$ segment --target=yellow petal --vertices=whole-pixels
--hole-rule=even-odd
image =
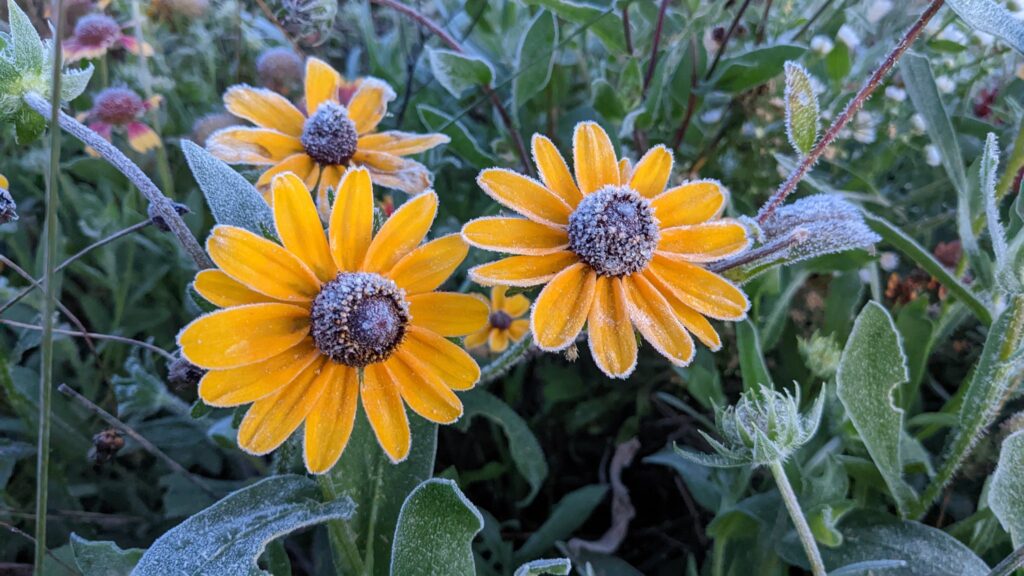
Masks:
[[[393,381],[398,385],[402,397],[411,409],[427,420],[441,424],[449,424],[455,421],[462,415],[463,409],[461,401],[441,380],[439,376],[425,367],[420,361],[400,348],[384,364]]]
[[[340,74],[326,62],[314,57],[309,57],[306,62],[305,81],[305,95],[307,114],[311,117],[324,101],[337,101],[337,89],[342,80]]]
[[[388,273],[397,262],[421,243],[429,230],[436,215],[438,201],[436,193],[429,191],[408,200],[392,214],[380,229],[370,244],[362,268],[366,272]]]
[[[706,346],[713,351],[721,349],[721,341],[720,336],[708,320],[701,314],[681,301],[664,282],[661,278],[649,270],[645,270],[643,274],[667,300],[678,318],[685,328],[694,335]]]
[[[221,270],[253,290],[280,300],[295,302],[309,302],[319,293],[320,281],[298,257],[279,245],[242,228],[221,225],[214,228],[207,242],[207,252]]]
[[[440,335],[416,326],[409,326],[406,338],[401,345],[401,350],[420,361],[425,368],[438,375],[445,385],[455,390],[467,390],[473,387],[480,377],[480,369],[475,360],[460,347]]]
[[[529,330],[529,320],[525,319],[521,319],[513,321],[508,330],[510,337],[515,341],[520,341],[526,334]]]
[[[597,123],[587,121],[576,125],[573,138],[574,166],[576,179],[581,192],[585,195],[598,190],[605,186],[616,186],[620,184],[619,171],[615,150],[608,135]]]
[[[343,166],[332,165],[322,166],[319,183],[317,190],[317,197],[316,204],[319,216],[324,222],[329,222],[331,207],[328,190],[333,188],[336,200],[340,179],[344,170]]]
[[[599,368],[608,376],[614,378],[626,378],[634,371],[637,359],[637,344],[627,307],[621,278],[605,276],[597,279],[595,294],[587,321],[588,341],[592,355]]]
[[[163,145],[159,135],[150,127],[144,123],[136,121],[129,124],[126,128],[126,133],[129,145],[135,151],[143,154],[159,147]]]
[[[508,348],[509,340],[507,331],[499,328],[491,328],[488,340],[488,346],[493,353],[502,353]]]
[[[431,292],[408,297],[410,315],[412,324],[432,331],[446,337],[464,336],[478,330],[488,322],[489,308],[483,300],[472,295],[447,292]]]
[[[502,310],[505,304],[506,296],[508,288],[507,286],[494,286],[491,291],[491,296],[490,303],[492,310]]]
[[[695,262],[711,262],[740,252],[749,247],[750,243],[746,227],[737,221],[729,219],[724,219],[701,224],[662,229],[657,250],[668,253],[672,256]]]
[[[387,173],[398,171],[406,167],[408,163],[412,161],[391,153],[382,151],[359,148],[351,160],[355,165],[363,165]]]
[[[285,172],[292,172],[305,181],[308,187],[310,186],[309,181],[312,174],[314,186],[319,172],[318,168],[311,157],[302,152],[289,157],[264,172],[257,180],[256,187],[262,189],[269,187],[274,177]]]
[[[0,188],[7,189],[9,189],[9,183],[8,179],[4,176],[0,174]]]
[[[452,234],[427,243],[418,247],[398,261],[387,275],[401,288],[411,295],[435,290],[445,282],[462,262],[468,253],[468,246],[459,234]]]
[[[686,261],[668,258],[656,253],[649,264],[649,269],[661,279],[672,293],[689,306],[709,317],[722,320],[739,320],[744,318],[750,305],[746,295],[737,287],[718,275]]]
[[[652,208],[662,227],[665,228],[702,223],[721,215],[725,208],[728,198],[728,192],[715,180],[702,180],[688,183],[669,189],[652,200]]]
[[[633,274],[622,279],[627,307],[631,320],[638,330],[651,345],[674,364],[685,367],[692,361],[695,351],[693,340],[677,318],[668,302],[642,274]]]
[[[257,128],[231,127],[219,131],[210,136],[207,142],[207,148],[214,156],[228,163],[239,163],[256,165],[277,163],[304,150],[298,138],[273,130]]]
[[[342,178],[331,212],[329,228],[330,246],[335,265],[342,271],[353,272],[360,269],[372,238],[374,209],[372,185],[369,173],[364,168],[355,168],[347,171]]]
[[[361,150],[368,150],[387,153],[396,156],[405,156],[420,153],[451,141],[447,135],[437,133],[421,134],[397,131],[386,131],[369,134],[359,137],[357,148]]]
[[[542,349],[550,351],[564,349],[573,343],[587,319],[594,296],[596,281],[596,273],[590,267],[582,263],[577,263],[567,268],[554,277],[541,292],[537,298],[531,317],[531,328],[538,346]]]
[[[501,309],[511,317],[516,318],[528,311],[531,303],[529,299],[524,294],[517,294],[507,299]]]
[[[300,343],[308,333],[310,325],[308,310],[293,305],[280,303],[262,303],[224,309],[199,317],[184,328],[178,336],[178,342],[184,356],[193,364],[208,369],[223,369],[234,368],[263,361],[283,352]]]
[[[216,306],[223,308],[270,301],[268,297],[252,290],[235,280],[220,270],[208,269],[198,273],[193,284],[194,289],[204,298]]]
[[[571,210],[570,206],[557,195],[538,182],[530,178],[505,169],[493,168],[482,171],[477,178],[478,185],[491,197],[499,203],[538,223],[560,226],[566,226]]]
[[[278,447],[296,430],[313,408],[328,386],[335,381],[342,366],[321,358],[308,367],[288,385],[272,395],[257,401],[251,406],[243,419],[238,432],[238,446],[247,452],[258,455],[269,453]]]
[[[386,114],[388,103],[397,96],[388,84],[375,78],[365,78],[361,82],[359,87],[348,104],[348,110],[349,118],[355,123],[357,132],[361,135],[374,130]]]
[[[670,176],[674,160],[671,152],[662,144],[648,150],[638,163],[632,173],[630,187],[646,198],[654,198],[663,192]]]
[[[582,199],[582,195],[571,175],[564,159],[550,139],[539,134],[535,134],[532,139],[532,154],[542,181],[546,187],[560,197],[569,207],[575,207]]]
[[[402,462],[408,455],[411,444],[409,424],[397,383],[393,381],[383,364],[371,364],[364,369],[364,379],[361,390],[362,405],[379,444],[393,463]]]
[[[321,474],[330,471],[338,460],[350,439],[358,403],[359,389],[356,370],[349,367],[339,366],[333,370],[337,373],[307,417],[304,432],[304,456],[307,469],[310,473]]]
[[[305,119],[302,113],[284,97],[270,90],[242,85],[230,87],[224,94],[224,103],[229,113],[248,120],[261,127],[271,129],[297,138],[302,135]]]
[[[413,195],[418,194],[430,188],[432,181],[432,174],[421,163],[401,157],[403,163],[399,169],[390,171],[384,171],[369,165],[375,185],[386,188],[397,190]],[[363,157],[363,153],[358,152],[352,161],[359,165],[359,159]],[[385,153],[371,153],[385,155]]]
[[[306,338],[297,345],[279,354],[261,362],[227,370],[216,370],[208,372],[200,382],[198,390],[200,396],[207,405],[220,407],[228,407],[251,403],[270,395],[292,382],[301,372],[321,355],[310,338]]]
[[[568,246],[568,236],[564,229],[559,229],[523,218],[491,217],[482,217],[468,222],[463,228],[462,233],[467,242],[476,247],[488,250],[521,255],[543,255],[565,250]]]
[[[630,159],[626,158],[619,159],[619,168],[620,182],[629,182],[632,176],[633,172],[633,167]]]
[[[469,272],[471,278],[480,285],[495,285],[499,284],[523,287],[533,286],[546,283],[563,270],[579,261],[579,257],[569,251],[565,251],[541,256],[514,256],[472,268]]]
[[[490,327],[486,325],[485,327],[465,337],[463,344],[466,349],[473,349],[482,346],[487,343]]]
[[[309,191],[302,180],[292,173],[286,173],[273,180],[273,207],[276,229],[284,247],[303,262],[324,283],[337,277],[338,270],[332,259],[325,232]]]

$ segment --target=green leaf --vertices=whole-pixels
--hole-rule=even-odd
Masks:
[[[230,494],[210,507],[189,518],[157,539],[145,553],[133,572],[133,576],[166,575],[171,566],[176,575],[247,576],[258,572],[256,561],[269,541],[298,529],[332,520],[351,518],[355,507],[348,497],[325,503],[314,480],[302,476],[285,475],[270,477]]]
[[[64,102],[69,102],[73,100],[83,93],[87,87],[95,68],[90,64],[85,68],[65,70],[62,75],[61,86],[61,100]]]
[[[215,220],[219,224],[237,226],[248,230],[258,235],[262,235],[264,230],[275,230],[273,215],[270,208],[259,192],[243,177],[225,163],[215,157],[203,148],[188,140],[181,140],[181,147],[187,162],[200,188],[204,194]]]
[[[1024,53],[1024,24],[1003,6],[991,0],[947,0],[947,4],[973,29],[988,33],[1003,39],[1020,53]]]
[[[389,576],[389,560],[392,554],[392,544],[401,508],[407,497],[414,488],[432,476],[437,443],[437,425],[429,422],[413,413],[409,414],[412,444],[409,456],[400,464],[392,464],[381,448],[361,406],[357,412],[354,428],[343,456],[329,474],[337,491],[352,499],[356,505],[356,512],[350,523],[354,532],[358,535],[360,548],[365,550],[367,537],[373,542],[371,558],[364,558],[364,562],[373,566],[368,573],[380,576]],[[373,523],[373,534],[369,535]]]
[[[473,538],[484,527],[484,520],[481,514],[459,489],[454,481],[443,479],[430,479],[417,486],[403,504],[395,533],[391,564],[391,574],[406,576],[432,576],[437,574],[475,576],[475,565],[472,547]]]
[[[1018,431],[1005,439],[1002,444],[998,465],[992,476],[988,494],[988,504],[1003,527],[1011,535],[1015,549],[1024,545],[1024,484],[1020,483],[1024,475],[1024,431]]]
[[[787,44],[780,44],[774,46],[755,48],[747,52],[734,57],[722,60],[718,71],[709,82],[718,89],[734,93],[742,92],[767,81],[783,72],[785,62],[799,58],[807,49],[803,46]]]
[[[737,340],[737,345],[739,352],[739,360],[744,390],[758,390],[762,385],[773,388],[774,384],[765,362],[757,329],[749,319],[744,319],[736,324]]]
[[[851,70],[852,66],[852,61],[850,51],[847,45],[842,42],[837,42],[834,48],[825,58],[825,66],[827,75],[832,81],[837,82],[841,81],[847,77]]]
[[[888,487],[901,514],[905,515],[916,500],[915,491],[902,479],[901,437],[903,433],[903,410],[894,404],[893,391],[910,378],[899,334],[888,312],[876,302],[869,302],[858,316],[840,361],[836,376],[838,396]]]
[[[517,563],[525,563],[544,554],[558,541],[565,540],[587,520],[593,511],[604,499],[609,487],[602,485],[588,485],[571,492],[556,504],[547,521],[536,531],[532,534],[514,556]]]
[[[515,571],[514,576],[541,576],[545,575],[562,576],[566,576],[570,574],[572,565],[570,559],[560,558],[558,559],[544,559],[532,561],[522,565]]]
[[[626,47],[624,31],[621,19],[615,12],[613,8],[603,9],[588,3],[571,0],[524,0],[526,4],[542,6],[552,11],[562,18],[571,22],[585,26],[589,26],[589,30],[598,38],[613,55],[625,53]]]
[[[461,97],[464,92],[470,89],[490,85],[494,78],[494,71],[490,64],[480,57],[468,55],[445,49],[428,48],[428,57],[431,69],[435,78],[455,98]]]
[[[421,121],[430,131],[443,133],[451,139],[448,148],[475,168],[482,168],[495,165],[498,161],[479,144],[473,135],[461,121],[454,120],[452,116],[438,109],[422,103],[417,108],[417,113]]]
[[[83,576],[127,576],[139,561],[145,551],[135,548],[124,550],[111,541],[89,541],[72,532],[71,539],[71,546],[76,564]]]
[[[519,45],[515,61],[515,69],[519,72],[512,82],[513,108],[517,110],[546,87],[550,80],[554,62],[555,48],[558,43],[558,29],[555,17],[550,11],[541,10],[530,24]]]
[[[28,16],[17,4],[15,0],[8,0],[8,10],[14,63],[22,75],[38,75],[42,73],[45,60],[44,44]]]
[[[25,145],[30,144],[40,138],[45,131],[47,124],[46,119],[27,106],[21,106],[16,113],[14,119],[16,140],[19,145]]]
[[[785,66],[785,89],[786,125],[787,135],[790,143],[799,154],[806,155],[814,145],[817,139],[819,127],[819,110],[818,101],[812,86],[810,76],[806,69],[794,62],[786,61]]]
[[[511,457],[520,473],[525,477],[530,486],[530,492],[517,505],[526,506],[535,498],[548,474],[548,467],[543,450],[525,421],[515,411],[499,398],[483,389],[477,388],[461,395],[465,412],[457,425],[464,431],[468,430],[473,417],[480,415],[487,418],[502,428],[508,440]]]
[[[1005,230],[999,219],[999,213],[998,198],[996,190],[997,174],[1000,153],[998,141],[995,135],[991,132],[987,134],[979,167],[979,190],[983,200],[985,215],[997,268],[1001,270],[1006,263],[1008,249]]]

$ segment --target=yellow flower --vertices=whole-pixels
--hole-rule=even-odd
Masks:
[[[462,404],[452,390],[469,390],[479,378],[479,368],[469,354],[446,338],[468,335],[486,323],[488,307],[473,295],[435,291],[463,261],[469,248],[456,233],[420,245],[435,218],[438,196],[431,190],[409,199],[373,236],[373,196],[369,171],[360,168],[348,171],[341,182],[325,236],[308,188],[296,175],[285,173],[272,181],[274,219],[281,245],[239,227],[215,226],[206,247],[217,268],[199,272],[193,286],[202,296],[222,309],[193,320],[177,337],[185,359],[209,371],[199,384],[199,396],[211,406],[234,406],[252,403],[238,430],[239,447],[255,455],[273,451],[305,421],[304,450],[307,469],[314,474],[328,471],[338,459],[351,433],[359,399],[382,448],[395,463],[407,457],[411,441],[405,405],[431,422],[452,423],[462,415]]]
[[[529,310],[530,300],[520,293],[506,298],[507,286],[495,286],[490,293],[488,324],[484,328],[466,337],[464,343],[466,347],[471,349],[487,344],[492,352],[499,353],[506,350],[510,340],[517,343],[529,331],[529,320],[519,318]],[[482,301],[488,301],[481,296]]]
[[[527,286],[546,285],[537,298],[531,314],[531,329],[538,347],[552,351],[570,347],[586,323],[590,348],[597,365],[611,377],[626,378],[636,366],[637,348],[634,326],[652,346],[676,365],[687,366],[695,353],[690,332],[713,351],[721,347],[720,337],[705,317],[734,321],[745,317],[750,302],[739,288],[701,265],[746,250],[750,242],[746,228],[736,220],[720,218],[727,202],[727,192],[718,182],[707,180],[688,182],[665,190],[673,164],[672,153],[662,145],[649,150],[633,169],[627,161],[618,162],[611,141],[603,129],[591,121],[576,126],[573,145],[575,180],[551,140],[535,134],[532,144],[541,182],[500,168],[482,171],[477,182],[491,198],[526,217],[482,217],[466,224],[462,234],[470,245],[514,255],[470,270],[474,281],[486,285]]]
[[[0,189],[8,190],[9,186],[9,182],[8,180],[4,175],[0,174]]]
[[[419,134],[397,131],[375,132],[386,113],[388,103],[396,97],[389,84],[374,78],[361,78],[356,83],[348,82],[328,64],[316,58],[309,58],[306,63],[304,104],[298,108],[282,96],[269,90],[242,85],[230,87],[223,97],[228,112],[255,123],[256,127],[228,127],[211,136],[207,146],[214,155],[229,163],[269,166],[258,179],[257,186],[266,191],[275,175],[285,172],[295,172],[311,190],[318,186],[318,205],[325,219],[329,210],[326,191],[328,187],[337,187],[339,179],[349,166],[364,166],[371,172],[375,184],[411,193],[420,193],[431,185],[431,174],[422,164],[404,157],[426,151],[450,140],[444,134]]]

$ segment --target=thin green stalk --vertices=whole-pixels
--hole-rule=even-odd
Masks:
[[[520,341],[515,343],[508,349],[492,361],[481,368],[481,373],[478,384],[486,384],[500,377],[506,373],[519,363],[525,357],[532,347],[533,341],[532,334],[527,333]]]
[[[345,565],[355,574],[361,574],[365,573],[363,561],[359,554],[355,536],[347,520],[331,520],[327,524],[328,533],[333,556],[339,570]],[[340,497],[328,474],[317,475],[317,480],[325,500],[334,501]]]
[[[54,342],[54,314],[56,307],[58,278],[54,270],[57,265],[58,222],[57,217],[58,189],[61,149],[61,132],[58,122],[60,115],[60,97],[62,73],[62,42],[53,42],[53,67],[52,71],[49,175],[46,185],[46,204],[43,284],[44,288],[44,298],[42,315],[41,366],[40,370],[36,494],[36,512],[34,572],[37,576],[42,576],[46,554],[46,520],[48,496],[49,452],[51,421]],[[53,13],[56,19],[55,38],[62,38],[64,33],[63,0],[53,0]]]
[[[142,13],[139,0],[132,0],[132,10],[135,36],[140,48],[138,54],[139,76],[146,99],[150,101],[154,95],[152,87],[152,79],[146,54],[142,47],[145,41]],[[162,132],[158,110],[154,106],[149,112],[150,122],[154,131],[160,139],[160,145],[156,148],[157,168],[163,192],[170,197],[175,197],[174,184],[167,151],[163,143]]]
[[[366,538],[365,558],[366,562],[364,571],[362,572],[363,576],[369,576],[373,570],[374,555],[373,551],[374,547],[376,526],[378,517],[380,497],[380,493],[382,482],[382,472],[383,460],[381,457],[377,463],[374,475],[376,480],[373,491],[374,497],[372,501],[368,523]],[[363,386],[360,381],[360,388]]]
[[[811,566],[811,570],[814,576],[826,576],[826,571],[816,542],[781,462],[774,460],[769,466],[777,484],[789,514],[794,524]]]

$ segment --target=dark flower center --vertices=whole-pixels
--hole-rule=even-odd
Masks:
[[[409,319],[408,309],[403,293],[394,282],[377,274],[344,272],[324,285],[313,303],[311,313],[312,325],[311,332],[318,350],[335,362],[358,368],[387,359],[398,347],[404,338]]]
[[[585,197],[570,216],[568,230],[569,248],[601,276],[621,276],[631,274],[644,269],[652,257],[660,236],[658,223],[654,216],[649,202],[631,189],[608,186]]]
[[[91,46],[111,45],[120,35],[121,31],[120,25],[114,20],[106,15],[98,14],[91,14],[83,17],[78,21],[75,27],[74,36],[82,43]]]
[[[489,322],[490,326],[501,330],[505,330],[509,328],[513,320],[511,316],[505,312],[500,310],[498,310],[491,313],[489,317]]]
[[[326,102],[321,104],[315,113],[306,121],[301,139],[302,144],[308,155],[318,163],[324,165],[345,165],[357,151],[358,134],[354,123],[348,116],[345,108],[334,102]]]
[[[94,99],[93,114],[99,121],[115,125],[123,125],[133,121],[145,110],[145,106],[140,96],[130,89],[114,87],[104,90]]]

